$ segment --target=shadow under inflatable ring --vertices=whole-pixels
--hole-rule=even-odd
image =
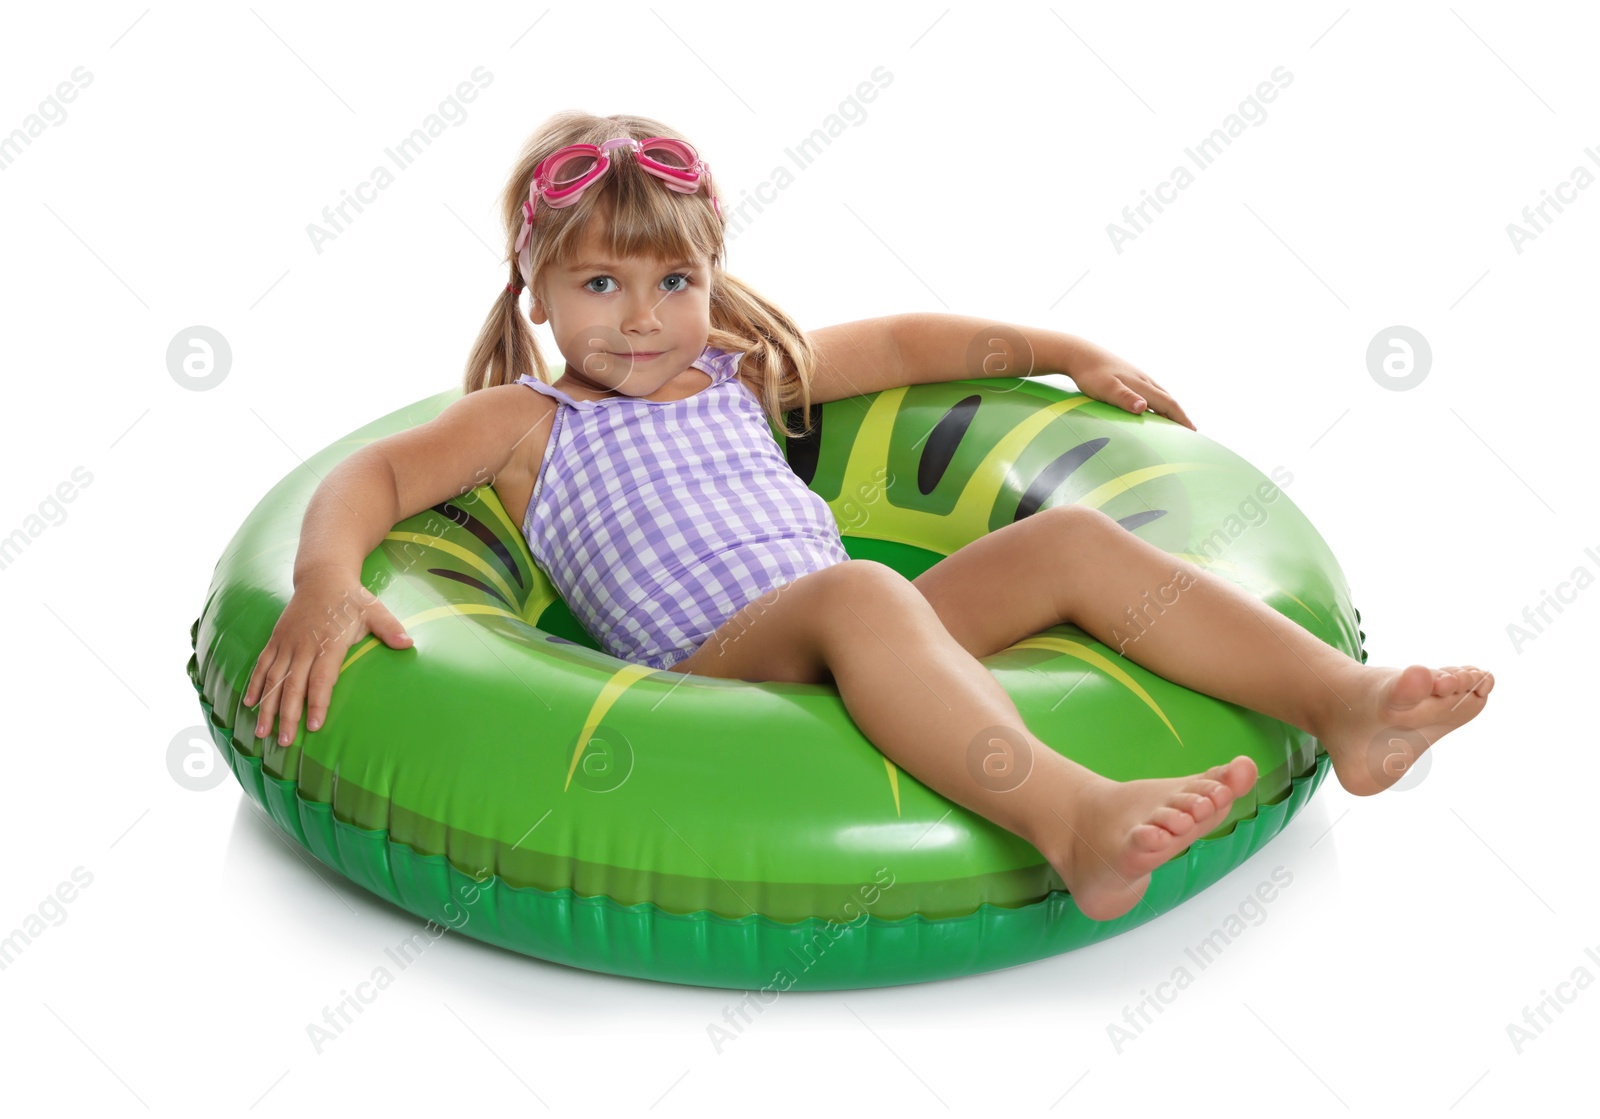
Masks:
[[[834,989],[893,985],[1013,966],[1093,943],[1144,923],[1217,881],[1272,839],[1307,801],[1330,767],[1318,743],[1296,727],[1169,683],[1067,624],[1028,638],[984,660],[1042,742],[1116,780],[1194,773],[1243,752],[1257,760],[1261,779],[1212,832],[1155,871],[1143,905],[1108,923],[1084,918],[1043,856],[1019,837],[932,792],[883,756],[858,730],[831,684],[754,683],[653,670],[608,656],[574,620],[489,486],[401,521],[364,563],[362,576],[415,638],[411,649],[392,650],[370,635],[349,649],[324,726],[285,747],[257,738],[241,690],[290,596],[301,515],[320,477],[358,445],[431,419],[460,394],[450,389],[381,418],[323,450],[276,485],[242,524],[217,566],[187,666],[214,738],[247,793],[316,858],[393,904],[492,944],[593,971],[742,990]],[[1321,537],[1275,482],[1211,439],[1157,415],[1133,415],[1037,379],[993,378],[911,386],[821,405],[818,429],[803,440],[778,440],[800,478],[830,503],[852,558],[882,561],[911,578],[976,537],[1048,506],[1074,502],[1102,509],[1129,530],[1230,580],[1350,656],[1367,659],[1342,573]]]

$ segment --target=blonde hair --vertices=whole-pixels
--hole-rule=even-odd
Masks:
[[[788,315],[722,267],[725,251],[724,229],[704,188],[692,195],[670,190],[628,158],[613,158],[605,176],[570,206],[553,210],[539,200],[536,229],[528,246],[531,262],[529,287],[539,296],[547,269],[574,263],[582,236],[591,219],[609,217],[600,232],[608,254],[618,258],[643,256],[662,260],[704,256],[711,261],[709,345],[731,352],[744,351],[740,370],[755,379],[761,404],[773,426],[792,439],[811,431],[811,384],[817,358],[811,341]],[[536,378],[550,384],[549,368],[519,303],[524,284],[515,247],[535,166],[546,157],[572,142],[598,144],[617,136],[688,139],[651,118],[622,114],[597,116],[578,110],[564,110],[553,115],[526,140],[501,197],[509,282],[488,315],[466,362],[463,393],[513,382],[531,366]],[[784,413],[797,406],[803,410],[804,430],[792,432],[783,421]]]

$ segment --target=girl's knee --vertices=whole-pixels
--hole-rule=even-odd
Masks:
[[[887,564],[868,560],[851,560],[811,575],[816,582],[811,588],[811,601],[806,604],[806,615],[810,620],[817,647],[825,659],[841,640],[855,641],[860,639],[863,625],[880,627],[888,625],[898,630],[909,624],[916,626],[939,623],[930,604],[909,578]]]
[[[1109,527],[1123,528],[1114,519],[1100,509],[1080,504],[1070,503],[1040,510],[1028,518],[1053,531],[1061,531],[1075,534],[1103,530]]]
[[[870,560],[849,560],[815,573],[810,577],[816,581],[812,589],[819,612],[842,613],[848,606],[892,596],[920,595],[908,578],[887,564]]]

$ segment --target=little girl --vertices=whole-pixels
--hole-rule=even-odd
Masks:
[[[1087,917],[1107,921],[1137,904],[1154,869],[1212,829],[1258,776],[1247,755],[1189,777],[1111,782],[1029,735],[1013,702],[979,660],[1053,625],[1069,622],[1110,644],[1124,605],[1183,574],[1186,590],[1125,654],[1169,680],[1298,726],[1321,741],[1344,788],[1363,796],[1385,789],[1436,740],[1481,712],[1494,677],[1472,666],[1385,668],[1358,663],[1238,588],[1146,542],[1094,507],[1051,506],[972,542],[911,581],[883,563],[849,559],[828,506],[791,471],[766,422],[790,434],[784,412],[850,396],[965,375],[966,346],[978,330],[1019,332],[1043,368],[1065,371],[1085,394],[1137,413],[1147,407],[1193,427],[1161,385],[1108,353],[1071,336],[947,315],[898,315],[807,331],[723,268],[725,216],[707,165],[687,142],[653,119],[565,112],[553,116],[527,143],[503,195],[510,279],[469,357],[463,397],[430,422],[361,447],[327,476],[308,507],[294,569],[294,593],[252,672],[243,701],[260,705],[256,734],[293,742],[304,703],[309,731],[321,727],[346,648],[370,631],[394,649],[411,646],[397,619],[359,582],[362,563],[394,523],[485,483],[521,522],[532,554],[588,631],[612,655],[667,671],[757,681],[832,683],[859,728],[886,756],[934,790],[1027,839],[1054,865]],[[1028,779],[1007,791],[989,788],[966,765],[967,743],[999,728],[1028,746]],[[566,367],[554,384],[519,305],[530,291],[529,321],[549,326]],[[353,605],[350,623],[335,631],[323,623]]]

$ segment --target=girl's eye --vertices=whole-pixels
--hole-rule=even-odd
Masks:
[[[664,278],[663,284],[675,280],[679,281],[678,285],[668,288],[669,292],[683,291],[692,281],[691,277],[685,273],[673,273]],[[609,294],[610,291],[597,290],[589,285],[597,283],[616,283],[612,277],[603,275],[594,277],[584,283],[585,288],[596,294]]]

